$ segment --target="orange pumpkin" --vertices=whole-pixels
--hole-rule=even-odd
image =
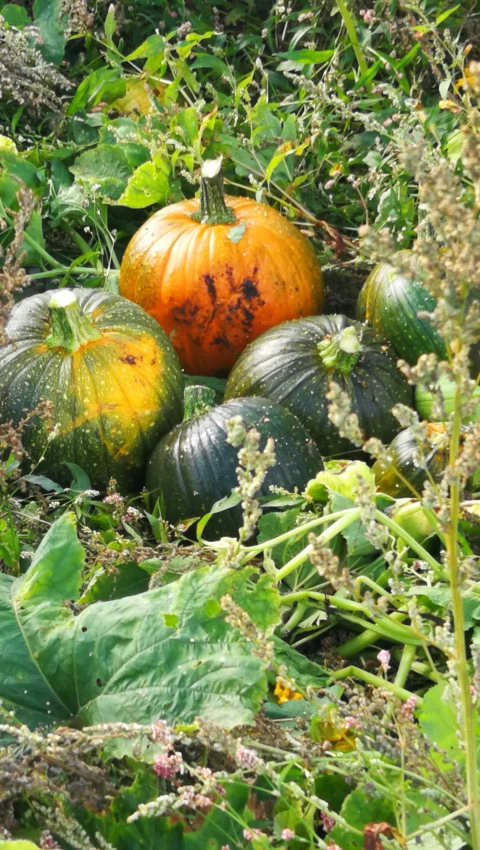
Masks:
[[[323,300],[322,274],[312,246],[296,227],[273,208],[244,197],[224,197],[219,160],[206,162],[202,168],[201,199],[186,200],[169,206],[157,212],[136,233],[127,247],[120,271],[120,293],[140,305],[155,318],[168,334],[186,371],[195,374],[223,376],[227,374],[246,345],[266,330],[287,320],[311,315],[321,311]]]

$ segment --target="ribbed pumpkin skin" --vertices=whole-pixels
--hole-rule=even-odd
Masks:
[[[56,435],[47,447],[48,426],[36,415],[26,427],[23,443],[33,461],[37,462],[46,449],[41,470],[55,480],[65,484],[72,478],[64,462],[75,462],[87,472],[94,487],[102,490],[113,477],[121,489],[129,491],[142,483],[149,454],[160,437],[181,420],[183,412],[183,379],[179,362],[168,339],[156,322],[137,306],[114,294],[79,288],[74,290],[82,310],[92,318],[93,325],[100,333],[100,338],[87,343],[73,353],[59,347],[49,348],[45,342],[50,333],[49,292],[25,299],[14,308],[5,332],[16,342],[3,349],[0,360],[0,421],[17,423],[44,400],[52,401]]]
[[[328,403],[326,397],[331,380],[337,382],[350,396],[353,410],[359,417],[361,427],[367,438],[375,435],[388,443],[399,430],[398,422],[389,411],[397,403],[411,404],[413,392],[396,366],[396,358],[385,344],[375,336],[369,327],[352,321],[341,315],[311,317],[285,323],[267,332],[247,348],[232,371],[227,382],[225,398],[229,399],[241,396],[263,396],[282,405],[294,413],[313,437],[322,456],[326,458],[354,451],[353,443],[339,436],[338,429],[328,420]],[[328,335],[332,336],[353,325],[361,336],[362,350],[361,356],[349,375],[325,367],[318,352],[318,346]]]
[[[373,467],[378,491],[397,498],[405,498],[417,494],[421,495],[427,476],[425,469],[415,466],[414,458],[418,449],[418,443],[412,428],[407,428],[397,435],[389,447],[389,454],[393,460],[386,467],[378,460]],[[430,423],[427,433],[427,439],[424,449],[425,465],[434,481],[438,481],[445,469],[448,459],[448,440],[444,440],[445,428],[441,423]]]
[[[369,276],[362,288],[357,303],[357,320],[367,321],[378,335],[388,339],[394,347],[399,356],[411,364],[415,364],[422,353],[434,352],[441,360],[447,357],[444,342],[433,326],[427,320],[418,318],[418,311],[432,311],[436,304],[435,298],[416,280],[411,281],[404,277],[391,265],[384,263],[376,267]]]
[[[171,205],[154,214],[138,231],[128,245],[121,266],[119,285],[121,294],[140,305],[156,319],[170,337],[185,370],[191,374],[225,376],[246,345],[267,329],[286,320],[321,312],[323,300],[323,287],[321,270],[312,247],[298,229],[272,208],[246,198],[226,197],[225,201],[236,217],[236,224],[207,225],[191,220],[190,215],[198,210],[199,200],[193,199]],[[245,231],[237,243],[228,236],[239,225],[245,225]]]
[[[276,485],[290,490],[303,487],[324,466],[313,442],[297,418],[278,405],[263,399],[238,399],[217,407],[176,427],[159,442],[148,463],[146,485],[153,502],[159,497],[164,504],[167,520],[174,523],[190,518],[201,516],[208,512],[216,501],[230,494],[237,483],[238,450],[226,442],[227,433],[226,420],[237,415],[241,416],[245,426],[257,428],[262,436],[259,448],[263,449],[269,436],[275,439],[276,464],[269,469],[261,489],[261,495],[270,495],[269,486]],[[208,539],[236,535],[242,522],[240,505],[211,517],[203,535]]]

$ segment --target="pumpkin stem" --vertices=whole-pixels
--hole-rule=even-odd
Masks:
[[[232,224],[236,222],[236,218],[231,208],[226,205],[224,197],[223,184],[223,176],[221,172],[222,157],[216,160],[208,160],[203,163],[201,170],[201,186],[200,205],[199,210],[191,215],[192,219],[203,224],[211,225],[228,224]]]
[[[209,387],[201,385],[190,385],[185,388],[184,397],[184,417],[183,421],[187,421],[195,417],[208,412],[215,404],[215,390]]]
[[[349,374],[357,362],[362,352],[362,346],[355,327],[349,326],[344,329],[332,337],[322,340],[318,345],[318,351],[325,367],[331,369],[337,370],[345,374]]]
[[[101,334],[93,325],[91,319],[81,309],[75,292],[71,290],[61,290],[54,294],[49,303],[50,319],[50,333],[45,342],[50,348],[62,348],[70,352],[74,352],[89,342],[100,338]]]

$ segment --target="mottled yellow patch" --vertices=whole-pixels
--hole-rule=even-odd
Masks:
[[[161,377],[163,373],[163,354],[153,338],[147,335],[140,335],[131,340],[109,333],[83,347],[72,355],[72,388],[75,392],[80,411],[73,421],[63,430],[63,434],[89,423],[99,425],[102,439],[110,454],[115,457],[129,454],[134,444],[138,442],[141,432],[145,433],[156,424],[163,393]]]

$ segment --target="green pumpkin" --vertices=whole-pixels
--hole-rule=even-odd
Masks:
[[[415,388],[415,406],[417,411],[422,419],[432,421],[434,418],[432,414],[432,410],[436,394],[423,384],[418,384]],[[447,417],[454,411],[457,386],[455,382],[447,378],[441,378],[438,385],[441,395],[444,412]],[[468,417],[464,417],[463,422],[466,424],[480,418],[480,386],[476,386],[472,395],[476,403],[472,414]]]
[[[268,437],[274,437],[276,462],[268,471],[260,492],[262,496],[271,495],[270,486],[274,485],[291,491],[295,488],[303,489],[322,467],[322,461],[310,437],[296,417],[280,406],[264,399],[236,399],[212,409],[177,426],[158,443],[148,463],[146,484],[153,505],[158,498],[163,508],[163,516],[172,523],[200,517],[209,512],[215,502],[230,495],[237,484],[238,449],[227,443],[226,420],[240,415],[246,428],[255,427],[261,434],[260,449],[264,448]],[[212,516],[206,527],[204,535],[207,539],[236,535],[242,523],[242,513],[240,504]]]
[[[95,488],[104,489],[113,477],[122,490],[130,491],[142,484],[148,456],[158,440],[183,417],[183,380],[180,366],[172,345],[159,325],[138,306],[117,295],[83,288],[44,293],[25,299],[14,308],[6,329],[10,342],[2,351],[0,362],[0,421],[17,425],[43,402],[50,401],[52,406],[51,422],[35,414],[24,428],[23,444],[33,463],[41,462],[37,470],[66,485],[71,477],[65,462],[77,463],[86,472]]]
[[[407,498],[413,496],[420,497],[428,475],[435,483],[440,479],[446,467],[448,460],[448,437],[445,426],[441,423],[429,423],[425,442],[422,448],[424,463],[420,466],[416,466],[415,461],[419,447],[413,428],[408,428],[400,432],[391,443],[388,450],[391,461],[387,464],[377,461],[373,467],[377,488],[381,492],[396,498]]]
[[[421,354],[433,352],[441,359],[446,359],[447,355],[445,343],[430,322],[417,316],[420,311],[432,312],[436,305],[436,300],[424,287],[419,280],[411,280],[404,276],[393,266],[387,263],[382,263],[373,270],[362,287],[357,304],[357,319],[368,322],[378,335],[389,340],[400,357],[414,366]]]
[[[423,285],[419,279],[410,279],[401,274],[392,264],[382,263],[373,270],[365,282],[358,297],[356,314],[358,320],[368,322],[376,333],[390,342],[399,356],[414,366],[422,354],[435,353],[440,360],[447,360],[447,349],[444,341],[438,332],[428,320],[418,316],[419,312],[432,312],[436,306],[436,299]],[[480,339],[473,347],[470,354],[472,377],[476,377],[480,369]],[[474,288],[467,299],[468,303],[480,297],[480,290]],[[403,251],[397,253],[397,257],[407,256],[411,252]]]
[[[396,364],[396,357],[385,342],[376,337],[369,326],[354,322],[341,315],[311,317],[284,323],[268,331],[251,343],[237,361],[227,382],[226,399],[242,396],[261,396],[281,404],[295,414],[314,439],[323,458],[346,455],[351,456],[355,449],[350,441],[340,436],[336,427],[329,421],[327,395],[331,381],[338,383],[351,399],[353,412],[358,415],[361,428],[367,438],[375,436],[388,443],[401,428],[390,411],[396,403],[412,404],[412,391]]]

